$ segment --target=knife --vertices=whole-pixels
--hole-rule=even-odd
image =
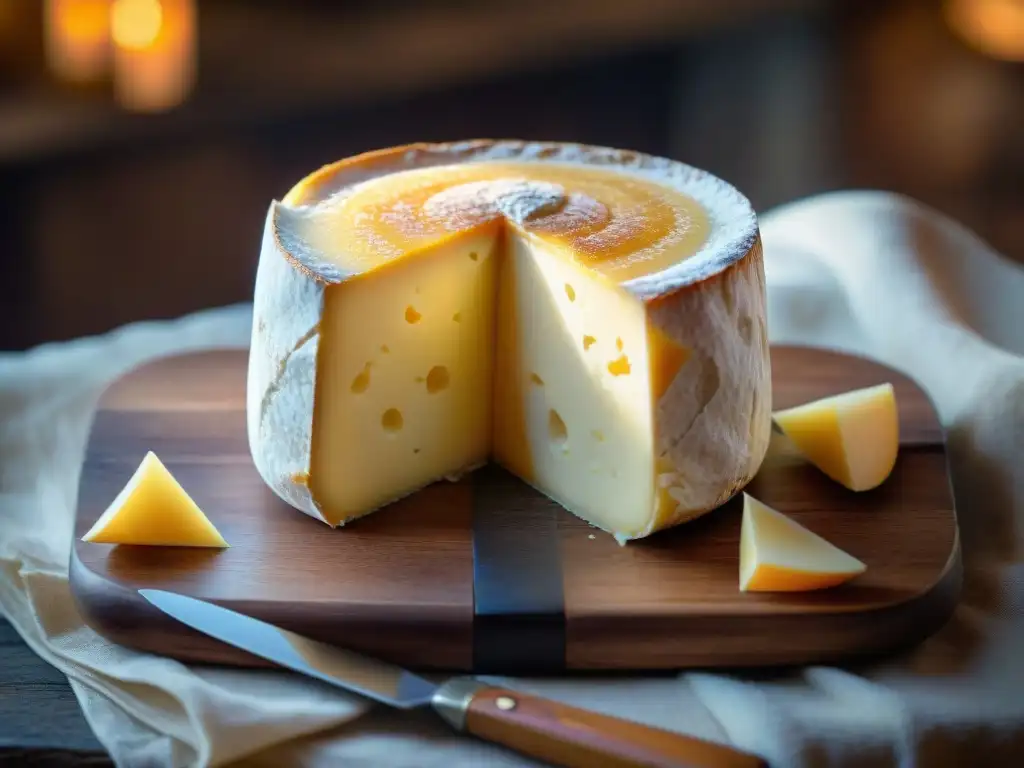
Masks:
[[[492,685],[470,676],[455,676],[437,684],[396,666],[346,649],[316,641],[203,600],[162,590],[142,589],[138,592],[156,608],[197,631],[279,665],[399,709],[432,708],[452,728],[544,761],[570,768],[653,766],[659,767],[742,768],[765,767],[766,763],[758,757],[716,743],[577,708],[557,702]]]

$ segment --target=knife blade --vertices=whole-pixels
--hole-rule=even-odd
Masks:
[[[157,609],[193,629],[280,666],[399,709],[431,708],[452,728],[548,762],[570,768],[589,766],[688,766],[712,768],[750,768],[767,766],[761,758],[720,744],[578,708],[488,683],[470,676],[455,676],[436,684],[396,665],[337,646],[323,643],[201,599],[157,589],[139,589],[139,594]]]

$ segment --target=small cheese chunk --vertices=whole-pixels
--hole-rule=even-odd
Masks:
[[[745,493],[740,548],[740,590],[777,592],[808,591],[832,587],[848,581],[866,570],[866,565],[786,516]]]
[[[81,540],[92,543],[225,548],[229,545],[206,516],[154,453],[148,452],[133,476],[107,509]]]
[[[807,459],[835,481],[854,491],[863,491],[878,487],[890,474],[895,464],[899,446],[899,426],[897,406],[893,386],[887,383],[840,394],[774,413],[774,421]]]

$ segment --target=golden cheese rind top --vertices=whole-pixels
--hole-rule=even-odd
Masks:
[[[562,246],[569,256],[645,300],[659,297],[717,274],[746,255],[757,240],[757,220],[749,201],[731,185],[705,172],[679,162],[631,151],[566,143],[477,140],[457,143],[409,145],[362,154],[321,168],[296,184],[272,211],[275,241],[299,269],[323,283],[339,282],[473,228],[506,222],[524,235],[541,238],[550,245]],[[320,218],[316,227],[303,226],[312,217]]]

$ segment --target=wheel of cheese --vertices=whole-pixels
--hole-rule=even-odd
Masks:
[[[695,518],[721,505],[749,482],[764,459],[771,427],[770,371],[763,264],[757,220],[748,199],[724,181],[682,163],[635,152],[574,144],[481,140],[404,146],[351,157],[310,174],[268,209],[256,281],[247,399],[248,433],[254,462],[266,483],[290,505],[332,526],[342,525],[444,478],[453,479],[490,461],[498,463],[570,511],[624,542]]]

